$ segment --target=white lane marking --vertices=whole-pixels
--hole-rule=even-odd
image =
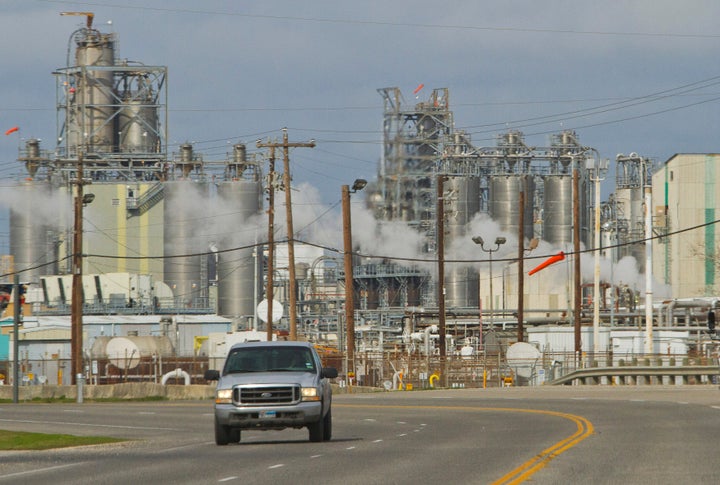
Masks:
[[[320,454],[316,455],[311,455],[310,458],[313,459],[318,458],[324,456]]]
[[[79,462],[77,463],[67,464],[48,467],[42,468],[38,468],[21,472],[0,475],[0,479],[18,477],[51,471],[54,471],[71,467],[85,464],[88,462]]]
[[[398,437],[402,437],[407,436],[407,433],[402,433],[397,435]]]
[[[716,409],[720,409],[720,406],[716,406],[714,405],[712,406],[711,407],[711,408]]]
[[[371,422],[375,422],[376,420],[377,419],[369,418],[365,418],[364,421]]]
[[[224,482],[237,479],[240,477],[234,476],[230,476],[218,480],[218,482]]]
[[[347,447],[346,450],[351,450],[355,449],[355,446],[349,446],[351,447]]]
[[[275,465],[269,466],[268,469],[273,469],[280,468],[286,466],[283,464],[277,464]]]
[[[397,424],[408,424],[404,421],[397,421]]]
[[[116,425],[102,424],[80,423],[56,421],[47,421],[25,420],[0,419],[1,422],[27,423],[30,424],[53,424],[77,426],[109,428],[126,429],[135,429],[142,430],[146,429],[151,430],[179,431],[183,430],[176,428],[155,427],[139,426],[134,426]]]
[[[379,443],[383,441],[382,439],[377,439],[372,442],[374,443]]]
[[[628,401],[633,402],[644,402],[647,400],[643,399],[631,399]]]
[[[65,409],[67,410],[63,410],[63,412],[70,413],[76,413],[78,414],[86,412],[83,410]]]

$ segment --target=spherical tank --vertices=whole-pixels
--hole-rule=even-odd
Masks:
[[[252,246],[239,250],[219,253],[217,270],[218,282],[218,314],[230,318],[254,315],[257,297],[262,296],[261,258],[256,258]],[[230,214],[222,224],[229,229],[222,238],[219,249],[223,250],[248,246],[255,242],[257,233],[249,219],[260,213],[262,188],[259,181],[238,180],[219,183],[217,187],[218,195],[224,208],[223,212]]]
[[[16,193],[17,200],[23,203],[11,204],[9,218],[10,240],[10,252],[14,259],[14,267],[16,271],[21,271],[21,281],[38,281],[40,275],[57,274],[58,270],[56,242],[59,228],[50,224],[50,218],[43,215],[52,212],[55,219],[57,219],[57,207],[50,207],[51,186],[30,181],[26,181],[23,185],[19,186]]]
[[[91,153],[113,153],[116,129],[114,90],[114,72],[104,68],[114,65],[114,34],[102,34],[97,31],[86,29],[76,34],[76,48],[75,55],[76,67],[82,68],[81,73],[74,76],[74,86],[69,87],[67,140],[69,153],[76,153],[79,148]]]
[[[208,184],[185,180],[174,182],[166,182],[164,188],[165,195],[163,221],[164,219],[164,256],[194,254],[207,251],[207,242],[204,236],[205,230],[204,223],[208,215],[205,211],[208,199]],[[202,266],[201,255],[179,258],[165,258],[163,268],[164,280],[173,291],[176,304],[187,307],[198,306],[202,290],[207,287],[207,282],[202,280],[201,274]]]
[[[551,175],[544,177],[543,223],[543,239],[554,244],[568,244],[572,242],[573,238],[573,217],[572,194],[572,177],[567,175]]]
[[[479,197],[480,181],[479,177],[449,177],[444,186],[446,196],[444,206],[446,216],[445,223],[446,234],[445,247],[450,248],[454,240],[459,240],[463,238],[472,238],[472,234],[466,234],[466,226],[479,211],[480,195]],[[473,268],[455,263],[446,263],[445,280],[445,287],[446,293],[445,300],[447,307],[461,307],[476,306],[478,294],[477,288],[478,280],[477,272]],[[446,253],[446,259],[453,259],[451,254]]]
[[[158,128],[157,109],[143,101],[139,100],[129,100],[123,102],[122,108],[118,115],[118,144],[120,153],[158,153]]]
[[[524,236],[532,239],[534,230],[533,204],[532,203],[535,191],[535,183],[532,178],[522,175],[511,175],[509,176],[493,176],[490,180],[490,190],[489,211],[492,218],[499,223],[502,230],[514,235],[518,233],[520,216],[519,193],[524,190],[525,207],[524,218]]]

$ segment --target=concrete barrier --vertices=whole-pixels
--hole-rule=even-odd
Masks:
[[[106,385],[91,385],[85,384],[83,396],[84,400],[109,399],[125,399],[160,398],[171,400],[213,400],[216,387],[215,383],[207,385],[164,385],[147,382],[135,382]],[[63,398],[76,399],[77,395],[76,386],[72,385],[59,386],[55,385],[30,385],[26,386],[20,386],[18,396],[20,401],[30,401],[34,399],[58,399]],[[354,393],[377,392],[385,390],[378,388],[355,386],[350,389],[333,385],[333,393],[342,394],[350,392]],[[0,386],[0,400],[13,400],[13,387],[8,385]]]
[[[157,397],[173,400],[192,400],[213,399],[216,385],[165,385],[150,383],[123,383],[108,385],[84,385],[83,397],[88,400],[101,399],[136,399]],[[20,401],[29,401],[35,399],[57,399],[63,398],[77,399],[77,388],[73,385],[58,386],[48,385],[31,385],[29,386],[20,386],[18,390],[18,397]],[[13,386],[0,386],[0,400],[13,400]]]

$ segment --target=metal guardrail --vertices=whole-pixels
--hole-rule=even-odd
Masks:
[[[575,370],[549,382],[548,385],[562,385],[575,384],[588,385],[597,384],[602,377],[607,378],[609,382],[616,382],[616,378],[643,378],[650,382],[654,378],[662,385],[664,377],[682,377],[682,384],[689,384],[694,379],[696,383],[713,383],[713,377],[720,375],[720,368],[716,365],[690,365],[688,366],[626,366],[586,368]]]

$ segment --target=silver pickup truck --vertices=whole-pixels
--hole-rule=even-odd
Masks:
[[[272,430],[308,427],[310,441],[317,442],[330,440],[332,435],[331,388],[328,379],[337,377],[338,373],[335,368],[323,367],[319,355],[311,343],[283,341],[279,342],[252,342],[233,345],[229,351],[222,372],[215,370],[206,370],[205,379],[209,381],[217,381],[215,404],[215,439],[217,446],[240,441],[242,429]]]

